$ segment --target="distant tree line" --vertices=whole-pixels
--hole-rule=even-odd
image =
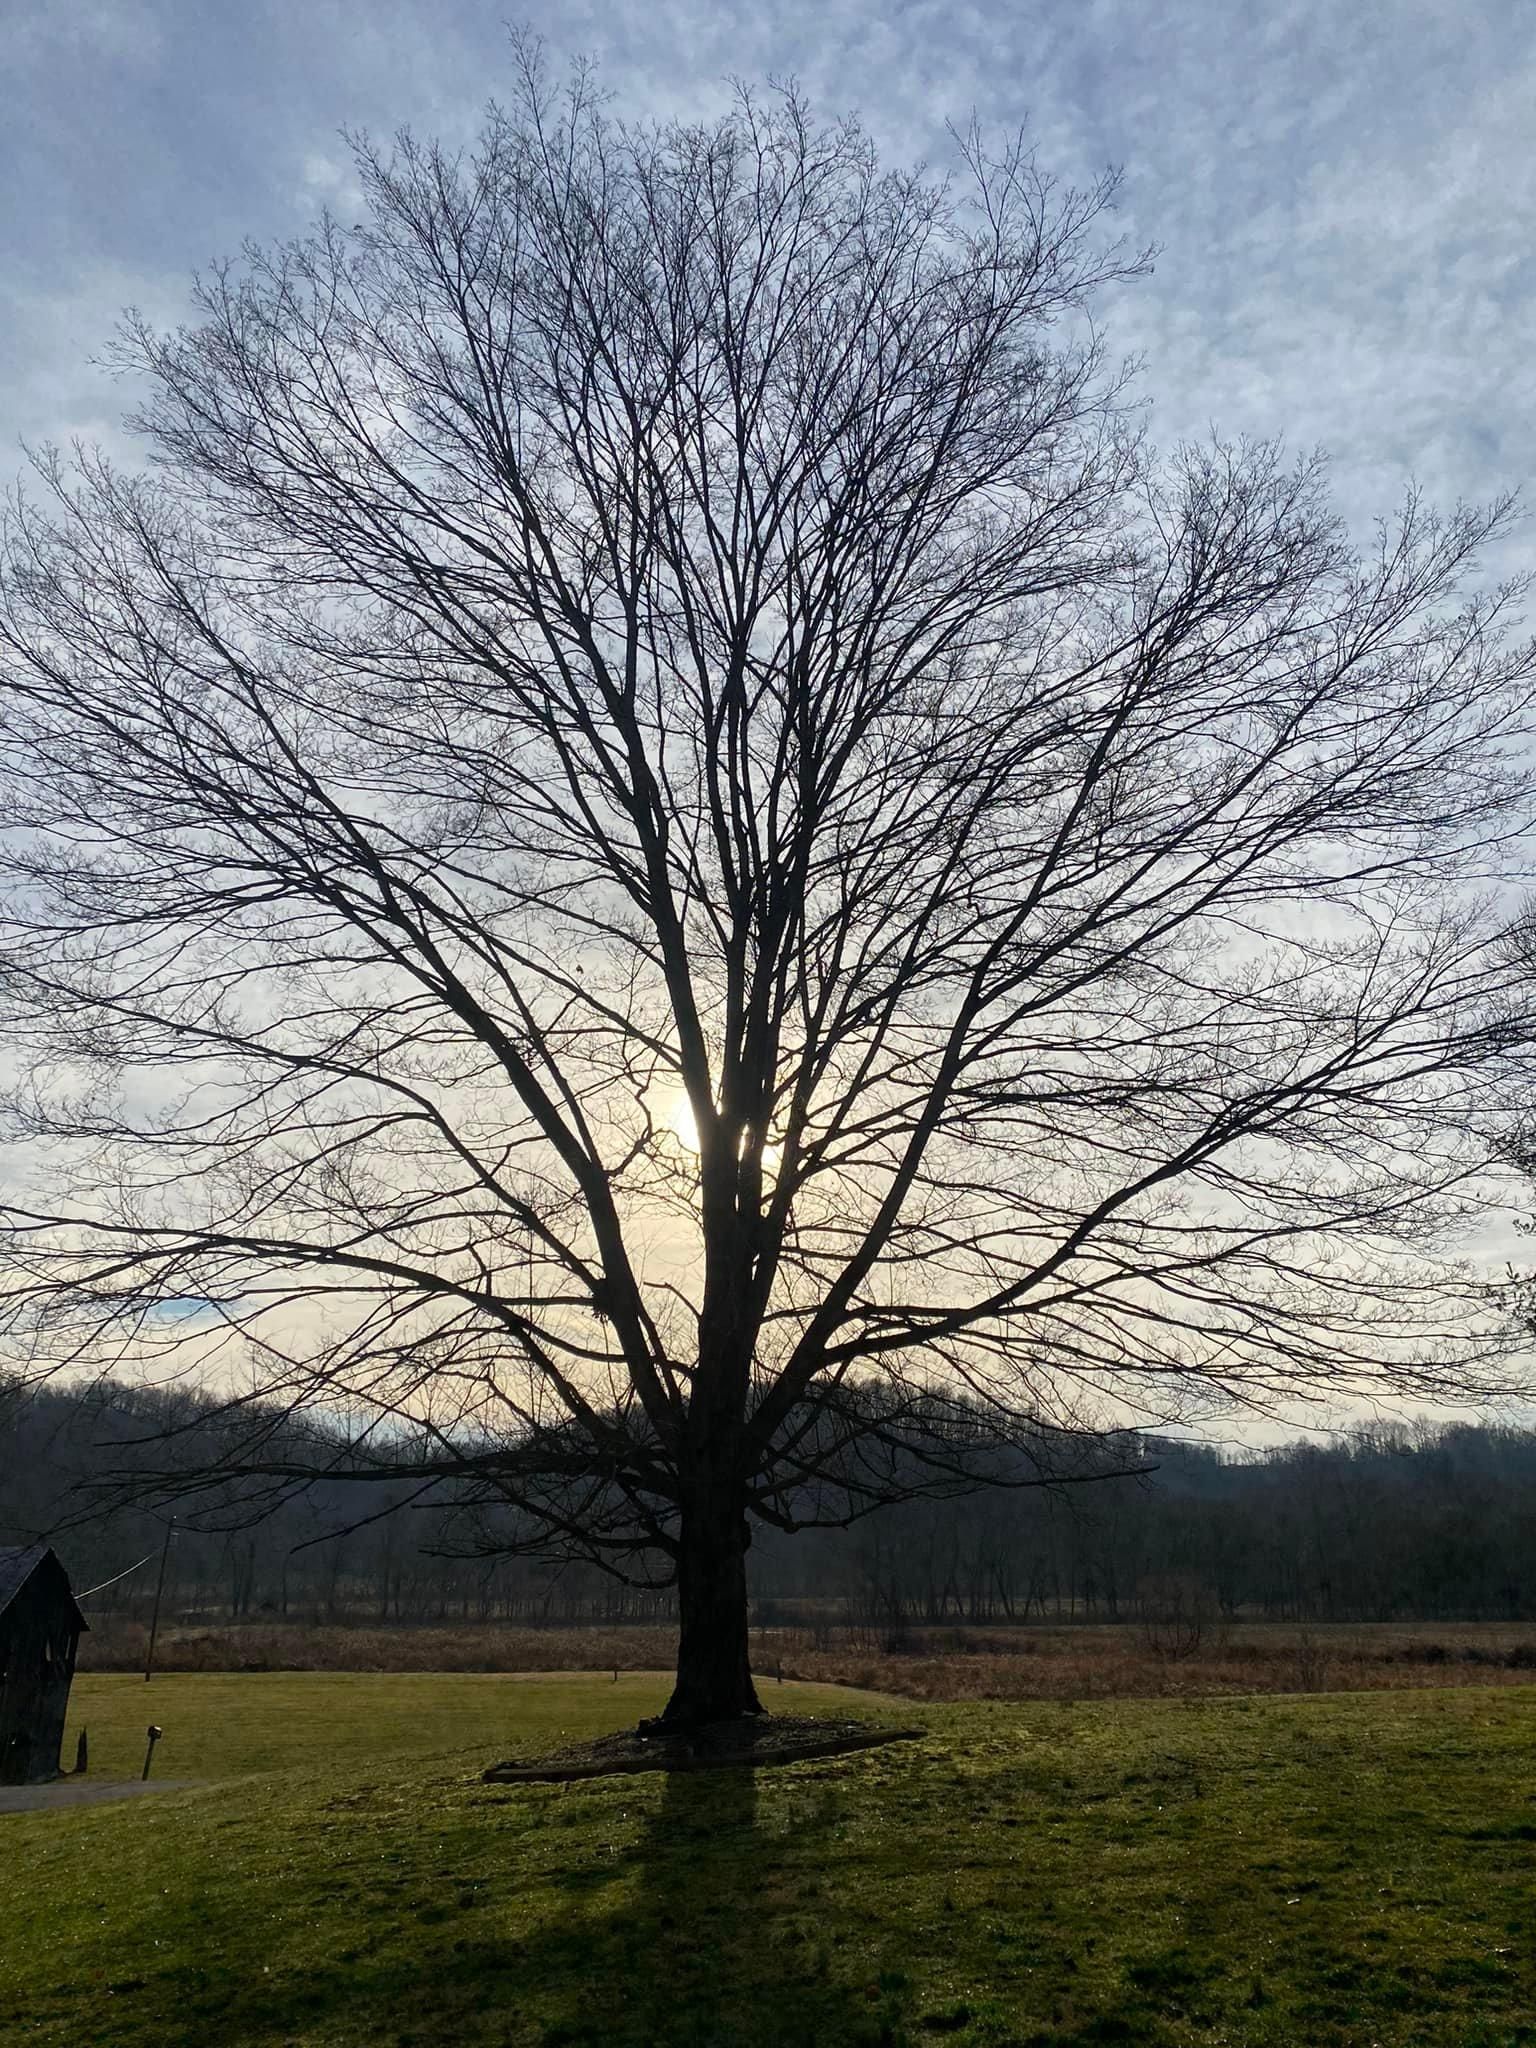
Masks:
[[[854,1616],[896,1634],[911,1623],[1267,1619],[1301,1621],[1516,1619],[1536,1616],[1536,1432],[1459,1424],[1370,1429],[1322,1445],[1305,1440],[1234,1458],[1191,1443],[1143,1440],[1153,1475],[1082,1489],[909,1505],[854,1532],[830,1568]],[[816,1578],[810,1558],[784,1560],[796,1592],[810,1592]]]
[[[1322,1444],[1306,1441],[1234,1456],[1207,1445],[1142,1436],[1110,1446],[1116,1464],[1152,1466],[1144,1477],[898,1502],[850,1529],[760,1536],[751,1553],[754,1618],[761,1625],[857,1625],[896,1639],[910,1627],[1199,1617],[1324,1621],[1536,1617],[1536,1431],[1483,1423],[1364,1429]],[[665,1622],[674,1618],[671,1592],[628,1586],[580,1563],[558,1567],[509,1552],[516,1534],[462,1490],[349,1480],[338,1450],[336,1471],[264,1498],[216,1479],[180,1508],[165,1580],[167,1611],[176,1620],[399,1624]],[[166,1519],[133,1484],[136,1463],[162,1457],[167,1408],[179,1402],[185,1455],[216,1467],[217,1447],[192,1395],[150,1397],[106,1384],[87,1399],[0,1385],[0,1542],[52,1534],[82,1592],[119,1577],[87,1602],[92,1615],[144,1618],[153,1595]]]

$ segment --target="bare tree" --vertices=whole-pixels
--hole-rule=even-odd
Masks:
[[[1078,1423],[1195,1402],[1487,1387],[1500,1356],[1475,1283],[1431,1255],[1473,1200],[1503,1023],[1492,915],[1472,886],[1524,814],[1532,661],[1466,571],[1508,506],[1435,519],[1416,502],[1362,559],[1327,508],[1316,464],[1221,445],[1152,464],[1088,313],[1094,291],[1144,260],[1100,243],[1113,181],[1075,192],[971,137],[953,183],[882,171],[857,125],[817,125],[792,93],[739,98],[712,126],[624,127],[580,75],[555,93],[532,57],[471,153],[358,146],[367,215],[203,280],[196,324],[166,336],[130,321],[123,358],[145,384],[146,473],[49,457],[10,521],[3,576],[4,992],[20,1066],[3,1245],[12,1349],[32,1362],[197,1373],[254,1420],[229,1468],[299,1479],[260,1419],[316,1411],[361,1472],[447,1474],[516,1509],[520,1539],[635,1575],[676,1574],[682,1628],[674,1720],[752,1711],[744,1554],[754,1516],[785,1528],[846,1519],[900,1493],[1071,1471]]]

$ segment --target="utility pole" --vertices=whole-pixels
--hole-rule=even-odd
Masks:
[[[176,1524],[176,1519],[173,1515],[167,1522],[161,1557],[144,1673],[145,1683],[149,1682],[152,1676],[153,1666],[170,1545]]]

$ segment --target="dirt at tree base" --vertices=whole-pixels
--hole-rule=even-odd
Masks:
[[[534,1760],[511,1759],[483,1772],[483,1782],[497,1784],[564,1782],[614,1775],[767,1766],[828,1757],[921,1738],[924,1730],[822,1718],[763,1715],[710,1724],[696,1728],[643,1733],[632,1728]]]

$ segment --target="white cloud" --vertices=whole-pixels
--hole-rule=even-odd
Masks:
[[[588,50],[624,111],[695,114],[719,103],[728,76],[797,75],[825,109],[859,108],[887,152],[904,159],[942,154],[945,120],[1029,121],[1045,161],[1081,178],[1113,159],[1126,166],[1124,225],[1164,248],[1157,274],[1115,304],[1114,339],[1145,354],[1158,438],[1202,432],[1210,422],[1332,447],[1340,492],[1353,514],[1385,508],[1413,470],[1439,495],[1476,494],[1524,478],[1536,457],[1525,332],[1535,296],[1536,163],[1526,141],[1536,66],[1536,16],[1507,0],[1401,0],[1346,9],[1318,0],[1247,11],[1218,0],[1103,0],[1020,9],[1011,0],[704,3],[700,0],[584,0],[561,10],[535,3],[554,61]],[[392,0],[363,14],[334,0],[256,0],[245,10],[206,9],[189,0],[33,0],[7,28],[28,110],[4,141],[25,203],[13,210],[0,275],[35,295],[8,320],[10,373],[0,392],[0,439],[93,423],[108,406],[66,363],[102,338],[88,313],[107,289],[170,301],[190,269],[257,237],[299,232],[324,204],[349,218],[360,200],[339,128],[351,124],[385,136],[403,121],[461,142],[508,70],[501,16],[478,5]]]
[[[5,17],[5,37],[8,63],[16,67],[43,62],[66,64],[86,51],[135,70],[149,70],[159,58],[163,43],[158,9],[148,0],[29,0],[14,0]]]
[[[364,194],[350,161],[338,154],[319,150],[309,150],[303,156],[296,198],[298,205],[316,212],[324,208],[349,220],[360,214],[364,206]]]

